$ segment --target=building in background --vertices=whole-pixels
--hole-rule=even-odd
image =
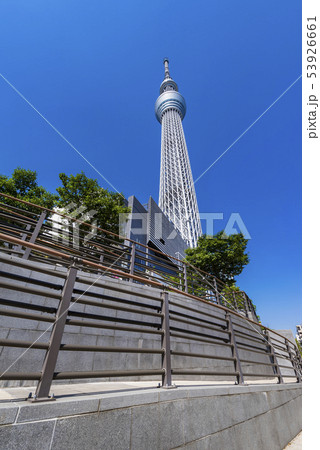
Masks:
[[[185,256],[184,252],[188,247],[186,243],[182,238],[180,234],[160,209],[151,196],[149,199],[148,204],[142,205],[135,196],[130,196],[127,203],[131,210],[131,212],[123,224],[124,228],[120,234],[126,236],[127,238],[137,242],[135,254],[135,266],[137,270],[142,270],[147,264],[150,269],[155,271],[154,276],[162,279],[163,275],[159,276],[155,273],[158,268],[162,271],[167,271],[168,276],[174,276],[176,273],[176,266],[180,264],[175,258],[182,260]],[[141,256],[139,250],[146,251],[143,246],[148,246],[148,262]],[[130,240],[126,244],[131,245]],[[163,252],[160,255],[157,251]],[[150,261],[154,262],[150,265]],[[165,263],[164,267],[162,263]]]
[[[186,105],[184,97],[178,91],[178,86],[170,76],[168,64],[168,59],[164,59],[165,71],[165,77],[160,87],[160,95],[156,101],[155,108],[156,117],[162,126],[161,143],[161,163],[160,176],[159,207],[173,224],[189,247],[195,247],[198,239],[201,234],[201,226],[197,201],[188,153],[182,123],[184,117],[186,112]]]
[[[174,226],[163,213],[151,196],[149,199],[148,204],[142,205],[135,196],[130,196],[127,204],[130,208],[131,212],[125,225],[124,235],[128,238],[179,259],[183,259],[185,256],[184,252],[188,247],[186,243]]]

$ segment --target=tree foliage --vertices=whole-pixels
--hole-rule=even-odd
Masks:
[[[69,208],[71,204],[75,209],[81,207],[88,215],[91,211],[92,220],[100,227],[117,234],[119,233],[119,214],[129,213],[130,209],[126,205],[123,195],[118,193],[112,192],[99,186],[97,180],[88,178],[82,171],[80,174],[67,176],[65,173],[60,173],[59,177],[62,183],[62,187],[56,188],[59,195],[58,207]],[[67,208],[66,214],[69,213]]]
[[[298,349],[301,356],[302,356],[302,346],[300,342],[296,339],[295,338],[296,345]]]
[[[249,257],[246,250],[248,240],[241,234],[235,234],[227,236],[222,230],[213,236],[208,236],[204,235],[200,237],[196,248],[191,248],[186,250],[186,259],[189,263],[202,270],[216,277],[228,285],[234,284],[236,276],[240,274],[245,266],[249,263]]]
[[[86,213],[92,212],[92,221],[100,227],[117,234],[119,231],[119,213],[128,213],[130,210],[126,205],[124,197],[120,194],[109,191],[99,186],[97,180],[88,178],[83,172],[74,176],[63,173],[59,175],[62,185],[56,189],[59,194],[52,194],[43,187],[38,185],[37,172],[19,167],[13,171],[12,177],[0,175],[0,192],[14,197],[49,209],[62,208],[66,214],[83,220]],[[0,202],[4,203],[34,212],[39,213],[38,208],[34,208],[4,197],[0,197]],[[73,212],[78,209],[80,216],[83,211],[82,217],[79,217]]]
[[[49,192],[43,187],[38,185],[37,176],[37,172],[35,171],[25,169],[18,167],[13,172],[12,176],[10,177],[4,175],[0,175],[0,192],[35,204],[46,208],[51,209],[57,204],[58,196]],[[22,209],[26,209],[31,210],[31,208],[20,203],[1,197],[0,200],[5,203],[17,206]],[[38,210],[34,212],[39,212]]]

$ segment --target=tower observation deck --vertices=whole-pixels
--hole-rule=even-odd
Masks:
[[[186,113],[186,105],[184,97],[179,93],[177,85],[170,76],[169,69],[169,61],[166,57],[164,60],[165,72],[165,77],[160,87],[160,94],[155,104],[155,111],[157,119],[162,124],[161,145],[161,163],[160,176],[159,207],[173,224],[190,247],[195,247],[198,239],[202,232],[197,201],[188,153],[187,147],[183,130],[182,121]]]

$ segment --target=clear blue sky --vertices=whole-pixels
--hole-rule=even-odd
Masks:
[[[187,114],[183,122],[194,178],[200,175],[301,74],[301,2],[289,0],[261,2],[251,0],[222,2],[211,0],[188,1],[146,0],[108,2],[101,0],[87,2],[72,0],[33,1],[3,0],[0,5],[0,71],[125,196],[134,194],[144,203],[151,194],[158,201],[160,158],[160,126],[154,115],[154,105],[163,76],[162,57],[169,56],[171,73],[187,102]],[[274,328],[294,328],[301,320],[301,79],[196,184],[196,189],[200,212],[223,212],[226,219],[217,223],[215,232],[224,227],[231,212],[239,212],[252,237],[248,245],[251,261],[237,282],[256,303],[263,323]],[[9,175],[17,165],[37,171],[41,185],[52,191],[58,186],[58,173],[76,174],[81,171],[97,179],[103,187],[109,186],[0,78],[0,131],[1,173]]]

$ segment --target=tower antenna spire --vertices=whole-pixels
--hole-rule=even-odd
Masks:
[[[162,129],[161,150],[160,186],[159,193],[159,207],[180,233],[183,240],[192,248],[196,247],[199,236],[202,234],[199,212],[188,153],[188,152],[183,130],[182,121],[186,113],[186,105],[184,97],[178,90],[178,86],[170,76],[169,69],[169,62],[168,58],[164,58],[163,62],[165,67],[165,77],[160,86],[160,93],[155,105],[155,111],[157,119],[161,124]]]
[[[169,60],[168,58],[164,58],[163,62],[165,67],[165,79],[170,78],[169,67]]]

